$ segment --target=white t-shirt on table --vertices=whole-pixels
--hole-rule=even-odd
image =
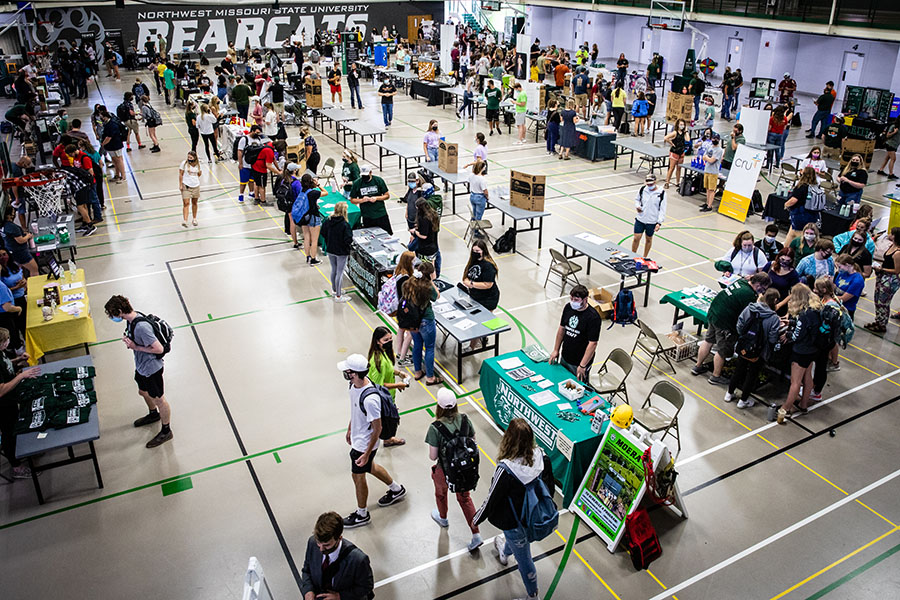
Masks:
[[[375,387],[370,383],[361,389],[351,385],[349,390],[351,418],[350,424],[351,440],[351,447],[359,452],[365,452],[368,448],[371,437],[373,433],[371,429],[371,422],[381,418],[380,396],[376,393],[371,391],[364,401],[365,415],[360,409],[359,400],[365,390]],[[378,448],[377,442],[373,449]]]
[[[190,165],[187,160],[183,160],[179,168],[183,171],[182,182],[186,187],[198,187],[200,184],[200,168],[199,163],[194,166]]]

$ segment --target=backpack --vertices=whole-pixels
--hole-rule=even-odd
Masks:
[[[524,485],[525,491],[521,511],[517,515],[511,497],[507,499],[519,526],[524,532],[528,543],[544,539],[554,531],[558,525],[559,517],[558,510],[546,486],[540,476]],[[505,470],[515,481],[519,481],[509,467],[501,461],[498,465]],[[544,460],[550,460],[545,455]]]
[[[625,548],[629,553],[633,564],[636,570],[646,570],[652,562],[661,555],[662,551],[659,541],[646,509],[638,509],[626,517],[625,528]]]
[[[462,421],[459,430],[452,434],[446,426],[439,421],[434,421],[434,426],[441,436],[441,443],[439,447],[439,454],[441,467],[445,475],[448,486],[450,492],[455,493],[469,492],[475,489],[479,478],[479,468],[480,458],[478,448],[474,438],[474,430],[467,416],[463,415]]]
[[[243,160],[248,164],[252,164],[256,162],[264,146],[260,144],[253,144],[245,147]]]
[[[802,122],[799,113],[795,112],[792,118],[791,125],[791,126],[796,127],[802,126]]]
[[[517,232],[514,228],[510,228],[497,239],[493,245],[494,251],[499,254],[512,252],[515,246],[515,241]]]
[[[841,318],[840,331],[836,342],[841,345],[841,348],[846,349],[855,334],[855,325],[852,318],[847,310],[842,307],[841,314]]]
[[[831,305],[827,305],[822,308],[821,314],[820,323],[816,338],[816,346],[821,350],[827,350],[840,340],[842,333],[843,310]]]
[[[296,224],[300,224],[302,219],[304,218],[309,211],[309,200],[306,192],[300,192],[296,193],[291,209],[290,208],[291,217]],[[293,185],[290,186],[293,194]]]
[[[122,56],[118,52],[114,52],[114,54],[117,66],[121,66],[123,64],[123,60]]]
[[[389,278],[382,286],[378,294],[377,301],[377,307],[378,311],[389,316],[393,315],[397,312],[399,304],[397,286],[395,278]]]
[[[826,203],[826,195],[822,188],[815,186],[809,186],[807,196],[804,207],[806,210],[818,212],[824,210]]]
[[[764,321],[759,316],[757,312],[750,312],[750,316],[744,327],[737,332],[739,336],[735,349],[736,353],[742,358],[751,362],[756,362],[762,355],[766,346],[767,336],[764,327]]]
[[[132,320],[127,327],[127,334],[129,338],[134,339],[134,329],[139,322],[146,322],[150,324],[157,339],[163,347],[163,353],[156,355],[160,359],[171,351],[171,343],[174,336],[174,332],[171,326],[164,320],[152,314],[145,314],[138,312],[138,317]]]
[[[620,125],[619,129],[619,133],[625,135],[631,134],[630,133],[630,126],[628,121],[623,119],[623,120]]]
[[[239,142],[248,136],[243,135],[235,138],[232,149],[232,160],[237,161],[238,159]]]
[[[120,121],[127,121],[132,119],[131,113],[128,107],[127,108],[124,102],[117,106],[116,111],[116,115]]]
[[[161,117],[157,110],[152,107],[153,106],[148,106],[148,111],[154,125],[151,125],[150,122],[146,122],[147,127],[157,127],[163,124]]]
[[[754,264],[754,267],[759,268],[759,255],[762,251],[758,247],[754,246],[752,252]],[[735,248],[732,252],[730,256],[729,262],[733,260],[742,250],[739,248]]]
[[[751,197],[751,211],[754,213],[764,213],[764,206],[761,194],[759,190],[754,190]]]
[[[620,324],[624,325],[637,323],[637,314],[633,294],[630,289],[622,289],[616,295],[613,306],[613,318],[610,327],[614,324]]]
[[[399,300],[396,313],[398,326],[401,329],[412,330],[416,330],[420,327],[424,313],[422,309],[413,303],[411,299],[403,297]]]
[[[694,193],[693,179],[689,176],[685,176],[680,183],[678,191],[680,195],[684,197],[693,195]]]
[[[659,202],[658,205],[658,209],[662,209],[661,208],[662,203],[665,198],[665,192],[664,190],[660,192]],[[646,186],[642,186],[639,191],[638,197],[642,199],[643,191],[644,191]]]
[[[364,405],[364,400],[369,396],[375,394],[379,396],[381,407],[381,417],[380,417],[382,429],[378,439],[387,440],[395,436],[398,430],[400,420],[400,416],[389,390],[382,386],[373,384],[373,388],[369,388],[361,396],[359,400],[359,406],[364,415],[367,415]]]
[[[295,199],[291,185],[285,183],[283,179],[280,179],[275,189],[275,195],[277,208],[281,211],[287,213],[292,211]]]

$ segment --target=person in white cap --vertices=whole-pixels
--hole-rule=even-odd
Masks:
[[[406,492],[405,487],[397,483],[383,467],[374,462],[382,427],[381,422],[381,401],[378,391],[368,378],[369,364],[367,359],[359,354],[353,354],[337,364],[338,370],[343,372],[344,379],[350,382],[349,388],[350,404],[350,419],[346,435],[346,441],[351,447],[350,453],[352,478],[354,483],[358,509],[343,519],[344,527],[348,529],[367,525],[372,521],[367,509],[368,491],[366,473],[371,474],[388,486],[388,490],[378,501],[379,506],[385,507],[404,499]]]
[[[466,446],[474,450],[474,472],[459,469],[451,474],[450,479],[456,486],[456,497],[472,534],[471,540],[467,547],[471,553],[483,544],[478,527],[473,521],[476,509],[470,495],[478,480],[478,451],[475,445],[475,430],[467,416],[459,412],[455,393],[447,388],[441,388],[437,393],[436,420],[431,424],[424,440],[429,448],[429,458],[436,462],[431,468],[437,507],[432,510],[431,517],[440,526],[445,528],[449,526],[448,513],[448,455],[451,451],[450,446],[458,447],[460,443],[456,438],[466,438]]]
[[[350,201],[360,207],[361,223],[362,228],[380,227],[388,233],[393,234],[389,217],[384,203],[390,196],[388,188],[383,179],[373,175],[371,165],[361,165],[360,170],[360,178],[353,182],[350,191]]]
[[[648,174],[645,179],[645,185],[640,188],[635,201],[635,205],[637,213],[634,226],[634,235],[632,243],[632,252],[636,253],[642,237],[646,236],[643,257],[649,256],[654,234],[658,231],[665,218],[666,212],[666,204],[665,191],[658,187],[655,174]]]
[[[797,87],[796,81],[792,79],[789,72],[785,72],[782,81],[778,84],[779,98],[779,103],[785,103],[792,99]]]

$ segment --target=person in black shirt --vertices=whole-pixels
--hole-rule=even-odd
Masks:
[[[848,204],[860,202],[863,190],[867,182],[868,174],[863,158],[860,154],[854,154],[836,181],[840,184],[839,193],[841,204]]]
[[[390,79],[386,78],[384,80],[378,89],[377,94],[381,97],[383,117],[385,127],[390,127],[393,117],[393,96],[397,94],[397,90],[393,83]]]
[[[462,283],[468,290],[469,295],[477,302],[493,313],[499,302],[500,293],[496,281],[498,269],[490,254],[488,245],[484,240],[478,239],[473,243],[469,259],[464,271]]]
[[[283,118],[284,110],[284,87],[280,80],[280,76],[275,76],[272,83],[268,88],[271,95],[271,101],[275,110],[279,117],[279,119]]]
[[[360,79],[357,65],[354,63],[348,67],[347,82],[350,94],[351,107],[360,109],[364,108],[362,102],[360,94]]]
[[[156,49],[155,42],[152,41],[151,36],[148,35],[144,44],[144,49],[150,59],[154,58],[157,54],[156,53]]]
[[[416,250],[417,257],[421,260],[426,260],[434,263],[436,276],[440,277],[440,265],[438,239],[438,233],[440,229],[440,220],[436,212],[425,198],[419,198],[416,202],[417,213],[416,218],[416,226],[413,233],[418,239]]]
[[[572,288],[570,295],[570,301],[564,308],[549,363],[558,363],[565,367],[581,381],[588,381],[601,329],[601,316],[587,303],[588,291],[586,287],[579,284]]]
[[[813,116],[807,138],[821,138],[831,119],[831,111],[835,98],[832,94],[833,82],[827,82],[823,92],[815,102],[817,109]],[[816,133],[817,125],[820,125],[818,133]]]
[[[774,261],[779,253],[783,249],[784,245],[776,239],[779,232],[778,226],[774,223],[766,225],[764,238],[756,241],[754,245],[762,251],[769,262]]]

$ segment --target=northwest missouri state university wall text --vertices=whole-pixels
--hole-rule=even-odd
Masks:
[[[302,37],[308,46],[316,29],[341,30],[357,27],[365,34],[371,29],[380,32],[383,26],[397,26],[399,35],[406,37],[407,15],[430,15],[437,23],[443,20],[443,2],[431,2],[393,2],[362,4],[351,3],[315,4],[283,4],[276,8],[271,5],[226,5],[222,6],[142,4],[116,8],[112,5],[63,8],[39,9],[26,31],[32,44],[49,45],[60,40],[82,40],[82,34],[91,33],[99,46],[105,40],[107,30],[120,30],[126,47],[133,40],[141,50],[148,35],[154,39],[161,33],[168,43],[169,52],[204,52],[210,55],[224,55],[230,40],[240,49],[247,43],[252,47],[279,47],[284,40],[294,36]],[[37,22],[53,24],[50,28]]]

